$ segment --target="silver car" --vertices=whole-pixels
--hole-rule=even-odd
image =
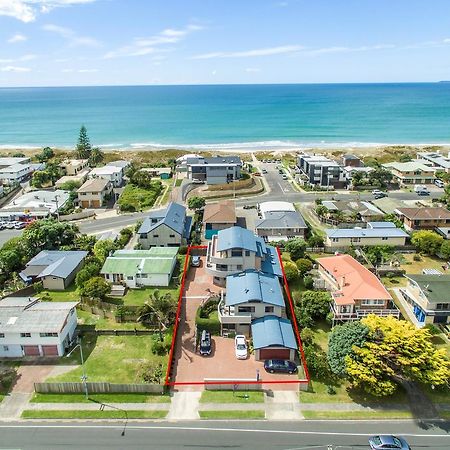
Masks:
[[[401,450],[410,450],[411,448],[405,439],[391,435],[377,435],[369,438],[369,445],[372,450],[394,449]]]

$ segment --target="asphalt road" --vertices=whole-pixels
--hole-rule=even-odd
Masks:
[[[327,449],[330,444],[333,449],[368,449],[368,436],[381,433],[401,435],[407,440],[413,449],[423,449],[446,450],[450,448],[449,422],[441,422],[434,425],[419,425],[412,421],[344,421],[335,421],[281,422],[277,423],[252,421],[226,422],[137,422],[129,423],[124,436],[120,436],[123,429],[123,423],[107,424],[86,421],[82,423],[51,423],[53,422],[5,424],[0,425],[0,449],[42,450],[65,449],[81,449],[85,450],[104,449],[153,449],[157,450],[188,449],[251,449],[266,450]]]

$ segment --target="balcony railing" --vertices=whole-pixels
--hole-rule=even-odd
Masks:
[[[252,319],[252,314],[254,313],[248,312],[237,312],[237,309],[233,306],[226,306],[224,299],[222,294],[222,298],[218,305],[218,313],[219,319],[222,324],[231,323],[250,324]]]
[[[330,309],[333,314],[333,320],[359,320],[371,314],[373,314],[382,317],[393,316],[399,319],[400,315],[400,311],[396,307],[392,308],[373,308],[369,309],[363,308],[355,308],[355,310],[351,312],[347,313],[340,312],[335,309],[333,304]]]

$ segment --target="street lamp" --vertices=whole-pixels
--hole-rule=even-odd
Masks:
[[[80,352],[82,371],[82,376],[81,378],[83,385],[86,401],[89,397],[88,394],[87,377],[84,364],[84,359],[83,355],[82,342],[80,337],[77,344],[74,347],[65,357],[69,357],[78,346],[80,348]]]
[[[119,408],[108,404],[102,403],[100,407],[100,411],[104,411],[105,407],[107,407],[123,412],[125,415],[125,420],[124,427],[121,433],[121,436],[124,436],[128,422],[129,418],[128,417],[128,413],[126,409]]]

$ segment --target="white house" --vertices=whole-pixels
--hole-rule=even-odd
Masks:
[[[123,179],[123,173],[124,169],[122,167],[107,165],[106,166],[95,168],[89,173],[88,178],[102,178],[106,179],[111,182],[114,187],[118,187],[122,185]]]
[[[0,181],[3,181],[4,183],[11,184],[18,183],[25,179],[32,171],[30,164],[13,164],[13,165],[1,168],[0,169]]]
[[[0,300],[0,357],[16,358],[26,356],[32,357],[47,356],[63,356],[73,339],[77,323],[76,306],[78,302],[41,302],[38,298],[28,297],[8,297]]]

